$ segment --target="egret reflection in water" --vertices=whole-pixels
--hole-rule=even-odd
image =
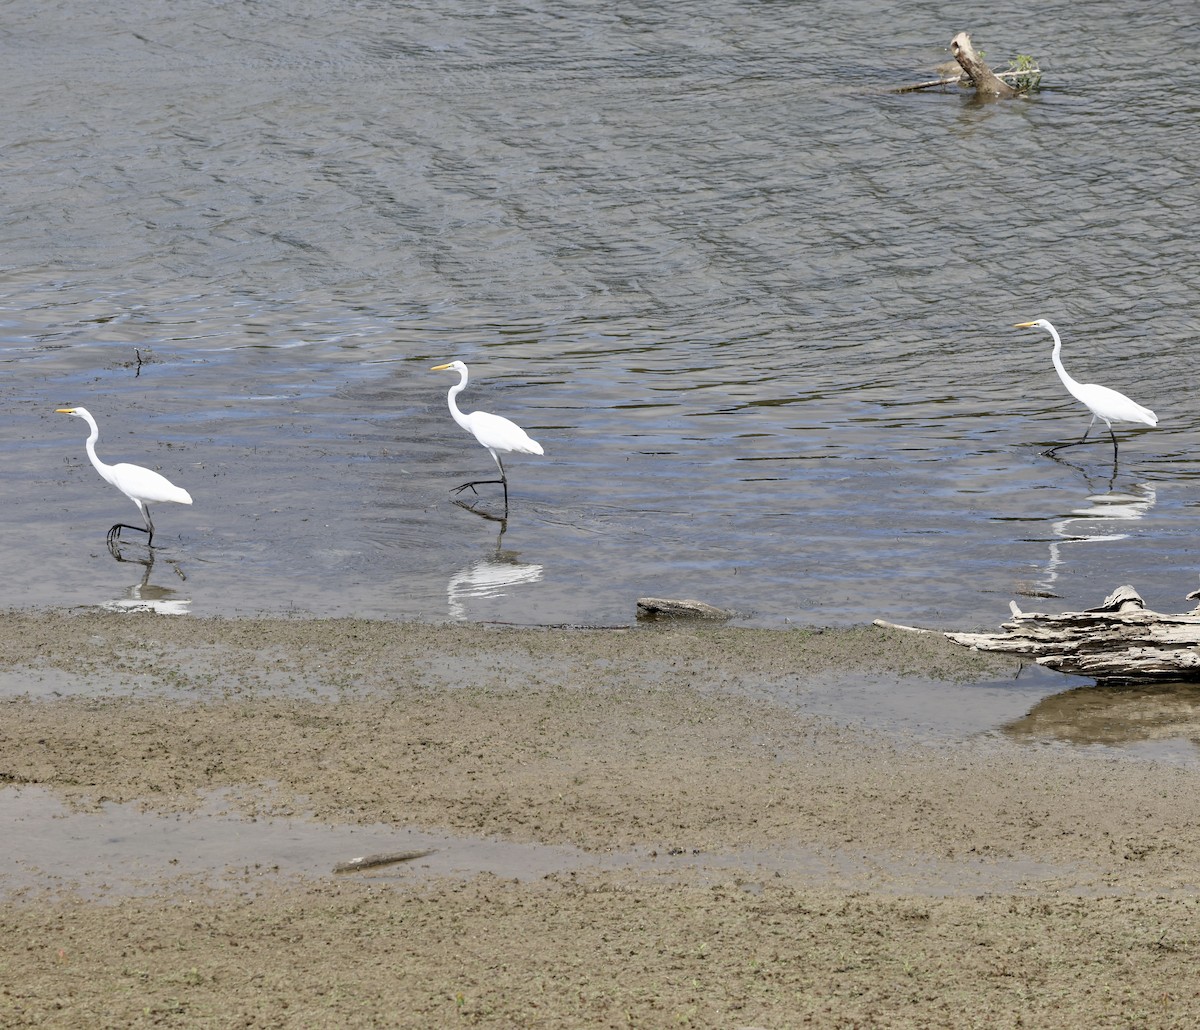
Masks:
[[[1041,592],[1052,594],[1061,567],[1067,560],[1064,547],[1081,544],[1111,543],[1129,538],[1130,532],[1115,531],[1114,523],[1128,523],[1143,518],[1153,507],[1156,501],[1156,491],[1151,483],[1140,483],[1126,491],[1113,490],[1106,493],[1089,495],[1086,500],[1086,506],[1074,509],[1070,514],[1054,521],[1051,526],[1054,536],[1049,542],[1049,556],[1038,587]]]
[[[502,597],[515,587],[540,581],[543,575],[543,565],[520,562],[515,552],[497,550],[496,554],[477,560],[452,575],[447,585],[447,602],[451,617],[461,620],[468,618],[468,607],[472,601]]]
[[[156,565],[156,560],[153,551],[148,552],[139,547],[140,557],[126,558],[122,552],[119,540],[112,540],[110,544],[110,550],[117,562],[142,566],[143,570],[138,580],[127,589],[124,596],[113,599],[100,605],[103,610],[124,612],[143,611],[167,615],[188,614],[192,599],[180,597],[177,589],[149,582]],[[163,561],[181,582],[186,578],[176,562]]]

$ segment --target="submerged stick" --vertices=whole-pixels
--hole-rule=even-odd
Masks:
[[[956,85],[971,86],[971,81],[963,71],[936,79],[893,88],[888,92],[901,93],[918,91],[943,86]],[[1004,80],[1011,79],[1016,80],[1036,74],[1040,75],[1040,69],[1035,66],[1027,69],[1012,69],[994,73],[998,79]]]
[[[434,849],[390,853],[380,853],[364,856],[337,864],[333,868],[334,874],[341,874],[379,868],[385,866],[418,859],[434,853]]]
[[[875,619],[872,624],[878,627],[892,630],[922,634],[938,633],[939,631],[889,622],[882,619]]]

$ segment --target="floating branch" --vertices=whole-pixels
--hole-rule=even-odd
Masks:
[[[980,95],[1003,98],[1015,97],[1039,88],[1041,79],[1041,70],[1030,56],[1020,55],[1010,63],[1010,69],[995,73],[974,49],[968,34],[962,31],[952,39],[950,46],[955,62],[936,68],[939,78],[896,88],[890,92],[904,93],[942,86],[961,86],[975,89]]]
[[[944,632],[951,641],[980,650],[1005,652],[1031,657],[1039,664],[1062,673],[1086,676],[1111,683],[1162,680],[1200,680],[1200,608],[1184,614],[1165,614],[1149,610],[1132,585],[1119,587],[1097,608],[1054,615],[1023,612],[1011,601],[1013,620],[1002,625],[1000,634]]]

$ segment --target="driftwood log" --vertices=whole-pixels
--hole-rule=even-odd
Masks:
[[[1015,97],[1018,91],[997,77],[973,48],[969,35],[965,32],[960,32],[951,41],[951,51],[955,59],[974,84],[979,93],[999,97]]]
[[[1016,97],[1028,91],[1030,84],[1040,81],[1041,70],[1035,66],[1016,68],[996,73],[983,60],[973,46],[968,32],[960,32],[951,41],[950,46],[955,62],[936,68],[939,78],[897,88],[891,91],[896,93],[911,92],[942,86],[958,86],[973,87],[980,96],[1006,98]]]
[[[1063,673],[1092,677],[1101,682],[1116,683],[1159,681],[1200,681],[1200,607],[1186,614],[1165,614],[1149,610],[1132,585],[1119,587],[1097,608],[1054,615],[1023,612],[1011,601],[1012,621],[1003,624],[1001,633],[943,633],[951,641],[980,650],[1004,652],[1031,657],[1039,664]]]

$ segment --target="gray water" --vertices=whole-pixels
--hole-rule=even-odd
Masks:
[[[961,4],[856,2],[488,3],[118,3],[8,3],[0,11],[4,202],[0,207],[0,472],[4,485],[0,606],[139,606],[199,614],[302,613],[549,623],[626,623],[640,595],[701,597],[765,625],[889,620],[951,628],[997,625],[1014,596],[1026,610],[1087,607],[1128,581],[1156,608],[1178,611],[1196,585],[1197,417],[1192,400],[1197,335],[1200,9],[1191,3],[998,3],[964,24]],[[158,506],[155,564],[116,563],[103,542],[108,526],[138,513],[87,464],[84,424],[53,409],[84,404],[101,422],[100,456],[154,466],[194,494],[194,507]],[[454,377],[428,368],[460,357],[474,372],[462,404],[513,417],[544,445],[545,456],[511,458],[508,522],[497,488],[482,487],[476,513],[455,505],[448,488],[493,471],[489,455],[449,419],[444,396]],[[1159,429],[1122,430],[1119,465],[1104,444],[1042,457],[1041,449],[1080,436],[1089,421],[1053,373],[1047,334],[1010,326],[1040,316],[1058,324],[1072,374],[1125,391],[1160,415]],[[1042,63],[1045,89],[1028,100],[979,104],[962,93],[887,94],[887,88],[926,77],[962,28],[999,68],[1019,52]],[[145,556],[132,533],[122,556]]]

